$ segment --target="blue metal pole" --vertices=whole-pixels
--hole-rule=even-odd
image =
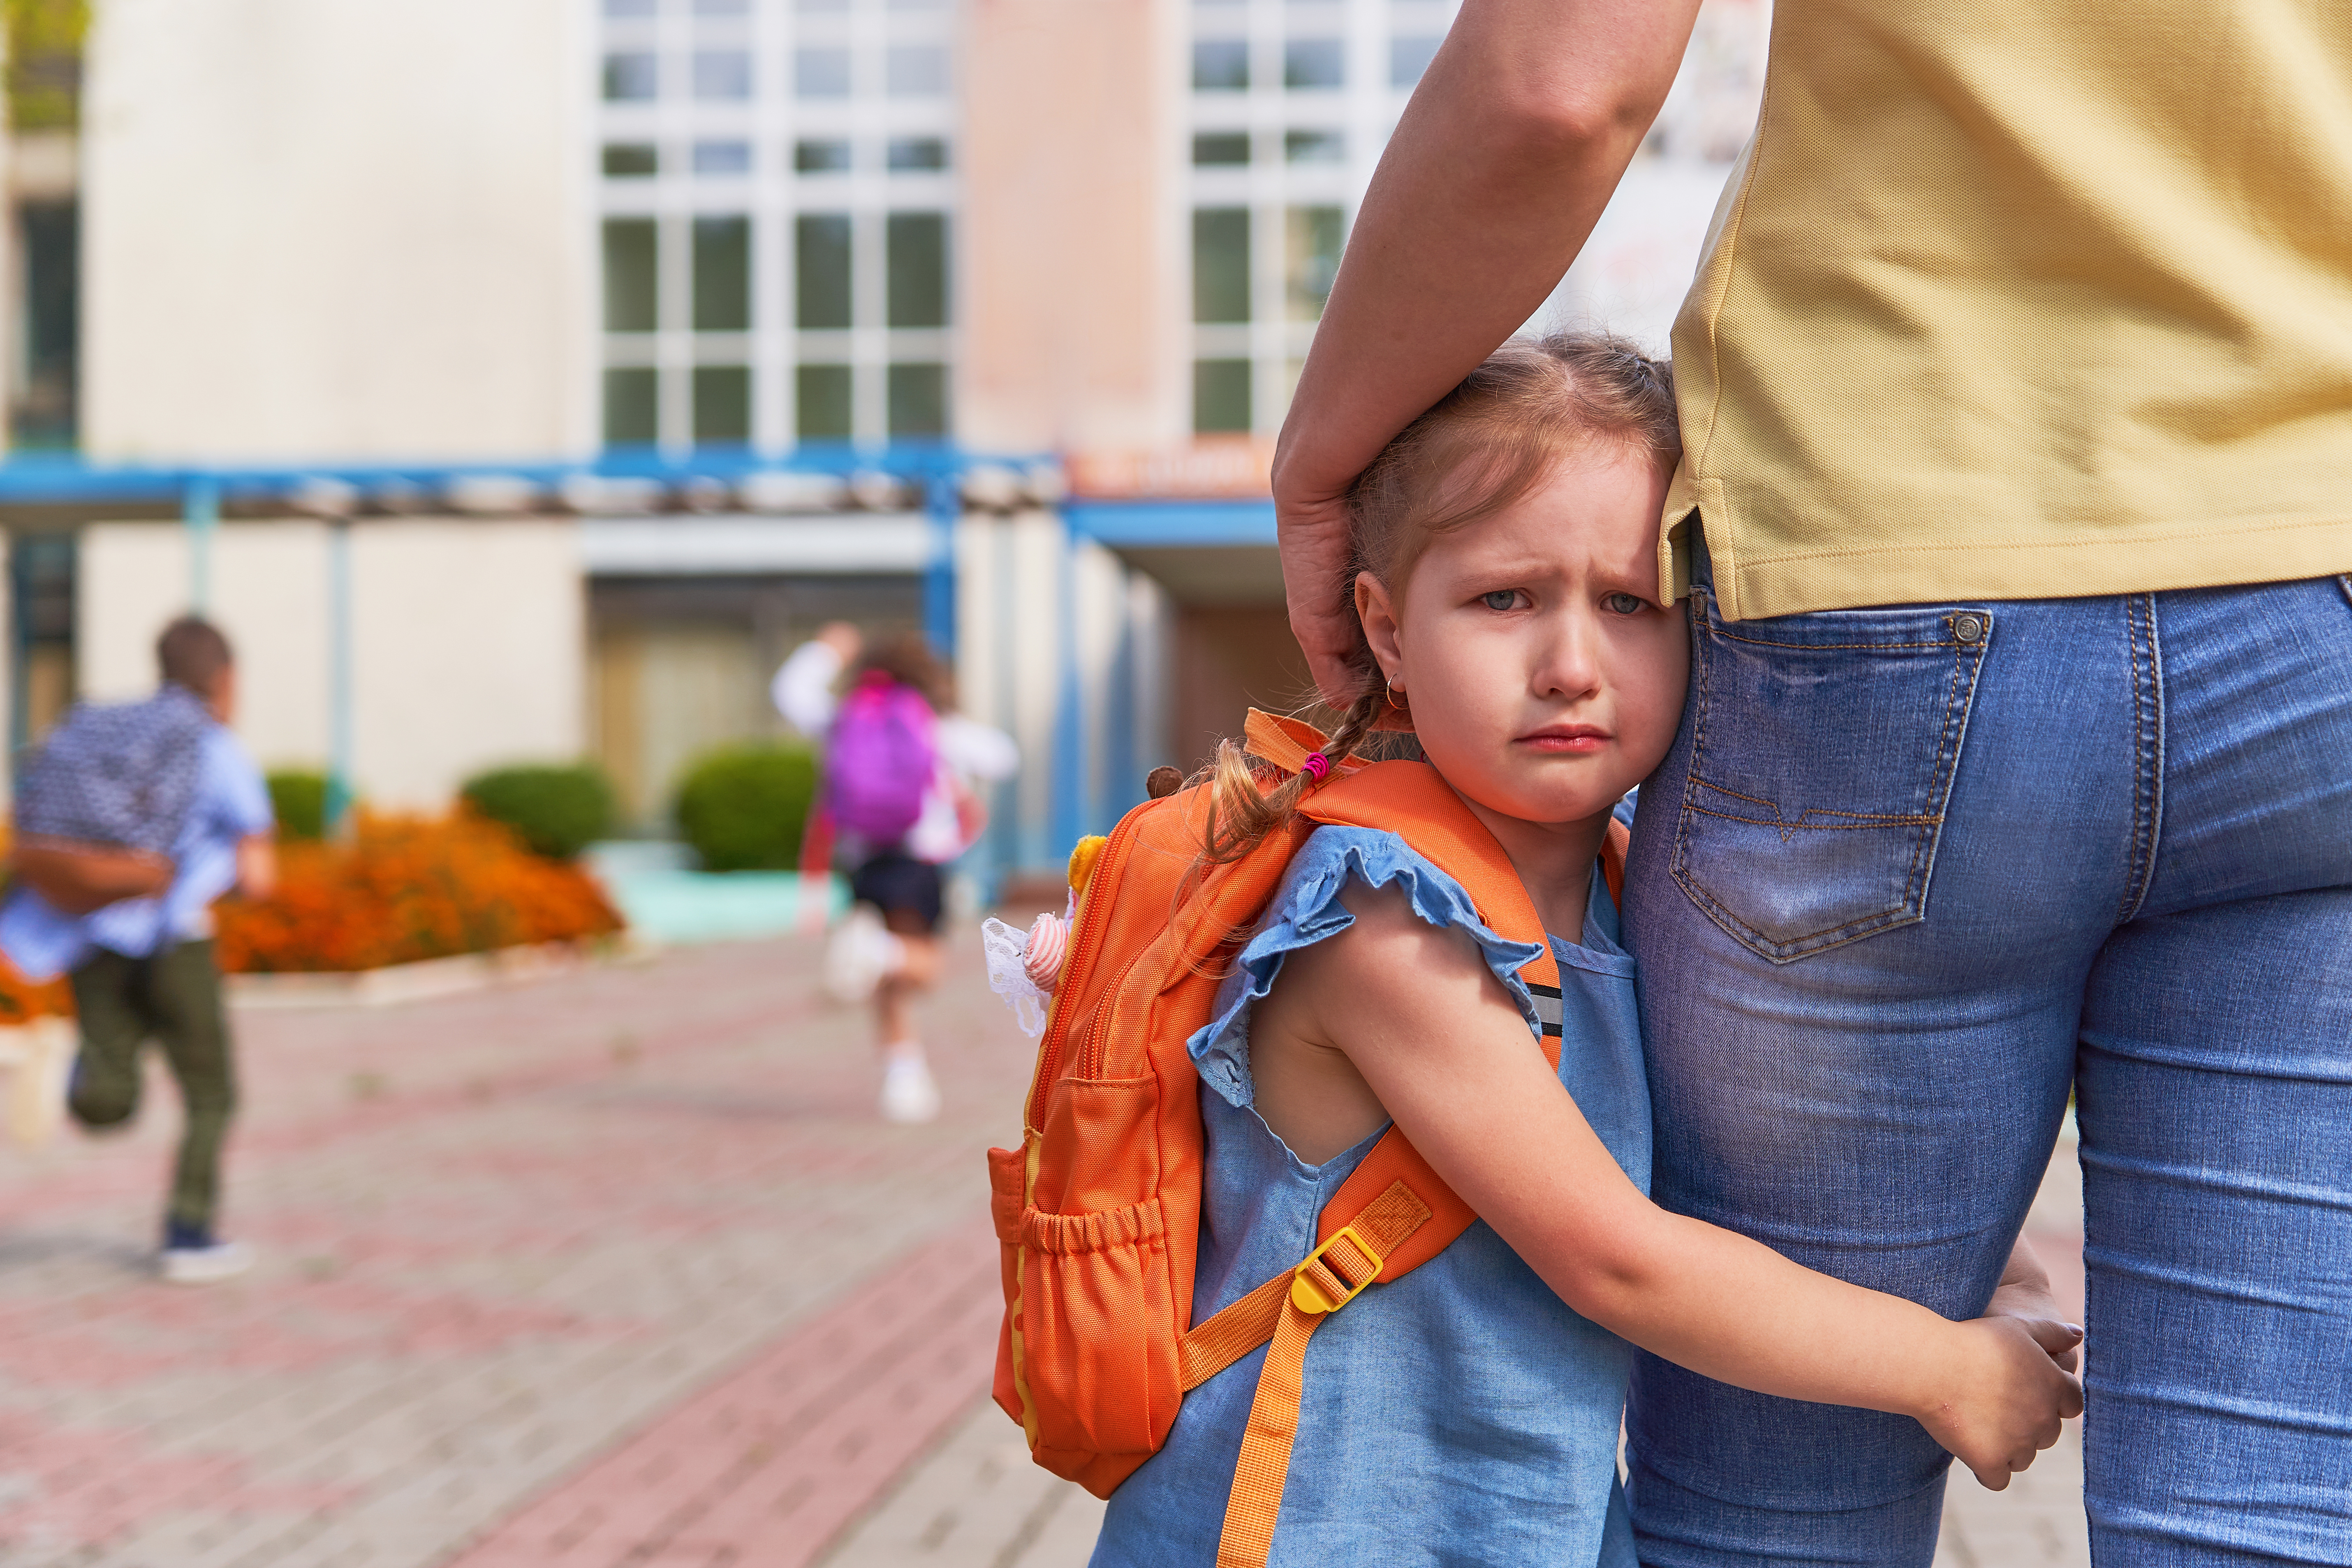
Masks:
[[[1053,853],[1066,855],[1086,831],[1086,730],[1078,663],[1076,597],[1077,552],[1080,541],[1066,509],[1061,516],[1063,544],[1057,575],[1058,619],[1057,636],[1059,674],[1053,765]]]
[[[338,516],[328,519],[330,761],[324,826],[331,836],[339,831],[354,798],[352,756],[353,749],[351,550],[349,517]]]
[[[190,548],[190,580],[189,601],[192,612],[202,616],[208,612],[211,582],[212,547],[219,518],[220,486],[216,478],[200,476],[190,478],[183,489],[183,514]]]
[[[924,580],[925,632],[940,656],[953,665],[956,658],[957,619],[956,532],[961,512],[961,488],[957,476],[951,473],[936,476],[929,483],[927,495],[931,551]]]

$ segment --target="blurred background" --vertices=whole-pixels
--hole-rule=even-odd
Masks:
[[[1265,465],[1359,201],[1385,139],[1451,21],[1449,0],[7,0],[6,326],[6,726],[21,749],[74,699],[143,692],[153,631],[186,607],[220,621],[245,656],[241,733],[266,766],[324,777],[330,801],[434,810],[486,766],[591,758],[613,782],[623,833],[665,839],[686,769],[714,748],[780,737],[765,685],[782,655],[823,622],[922,627],[953,661],[964,710],[1014,735],[1026,759],[967,867],[983,894],[1109,825],[1161,762],[1191,768],[1253,703],[1291,706],[1307,685],[1283,618]],[[1597,321],[1662,349],[1716,198],[1755,118],[1769,16],[1762,0],[1706,0],[1682,78],[1593,244],[1533,326]]]

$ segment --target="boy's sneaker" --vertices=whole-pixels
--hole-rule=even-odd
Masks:
[[[889,967],[896,944],[871,906],[855,905],[831,936],[824,957],[824,983],[830,994],[845,1003],[860,1003],[870,998]]]
[[[251,1267],[254,1256],[249,1249],[239,1243],[215,1240],[208,1227],[193,1226],[173,1220],[167,1224],[166,1241],[159,1256],[161,1278],[169,1282],[185,1284],[210,1283],[240,1275]]]
[[[886,1121],[904,1124],[928,1123],[937,1118],[942,1103],[920,1045],[900,1045],[889,1049],[880,1098],[880,1113]]]

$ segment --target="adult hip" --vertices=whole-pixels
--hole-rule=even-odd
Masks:
[[[1692,598],[1693,679],[1679,739],[1642,798],[1627,888],[1658,1134],[1654,1193],[1667,1207],[1749,1234],[1809,1266],[1964,1317],[1983,1310],[2032,1197],[2073,1088],[2083,1142],[2088,1286],[2086,1491],[2095,1552],[2103,1565],[2352,1561],[2352,580],[2107,598],[1909,606],[1726,623],[1702,584]],[[1629,1418],[1632,1509],[1648,1568],[1774,1561],[1924,1565],[1932,1558],[1947,1458],[1912,1421],[1738,1392],[1646,1356],[1637,1366]]]

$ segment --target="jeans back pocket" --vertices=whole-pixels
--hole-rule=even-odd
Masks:
[[[1724,622],[1705,587],[1694,587],[1691,749],[1676,834],[1672,873],[1687,896],[1729,935],[1764,957],[1780,964],[1924,918],[1935,854],[1994,616],[1983,609],[1915,608],[1816,612],[1755,622]]]

